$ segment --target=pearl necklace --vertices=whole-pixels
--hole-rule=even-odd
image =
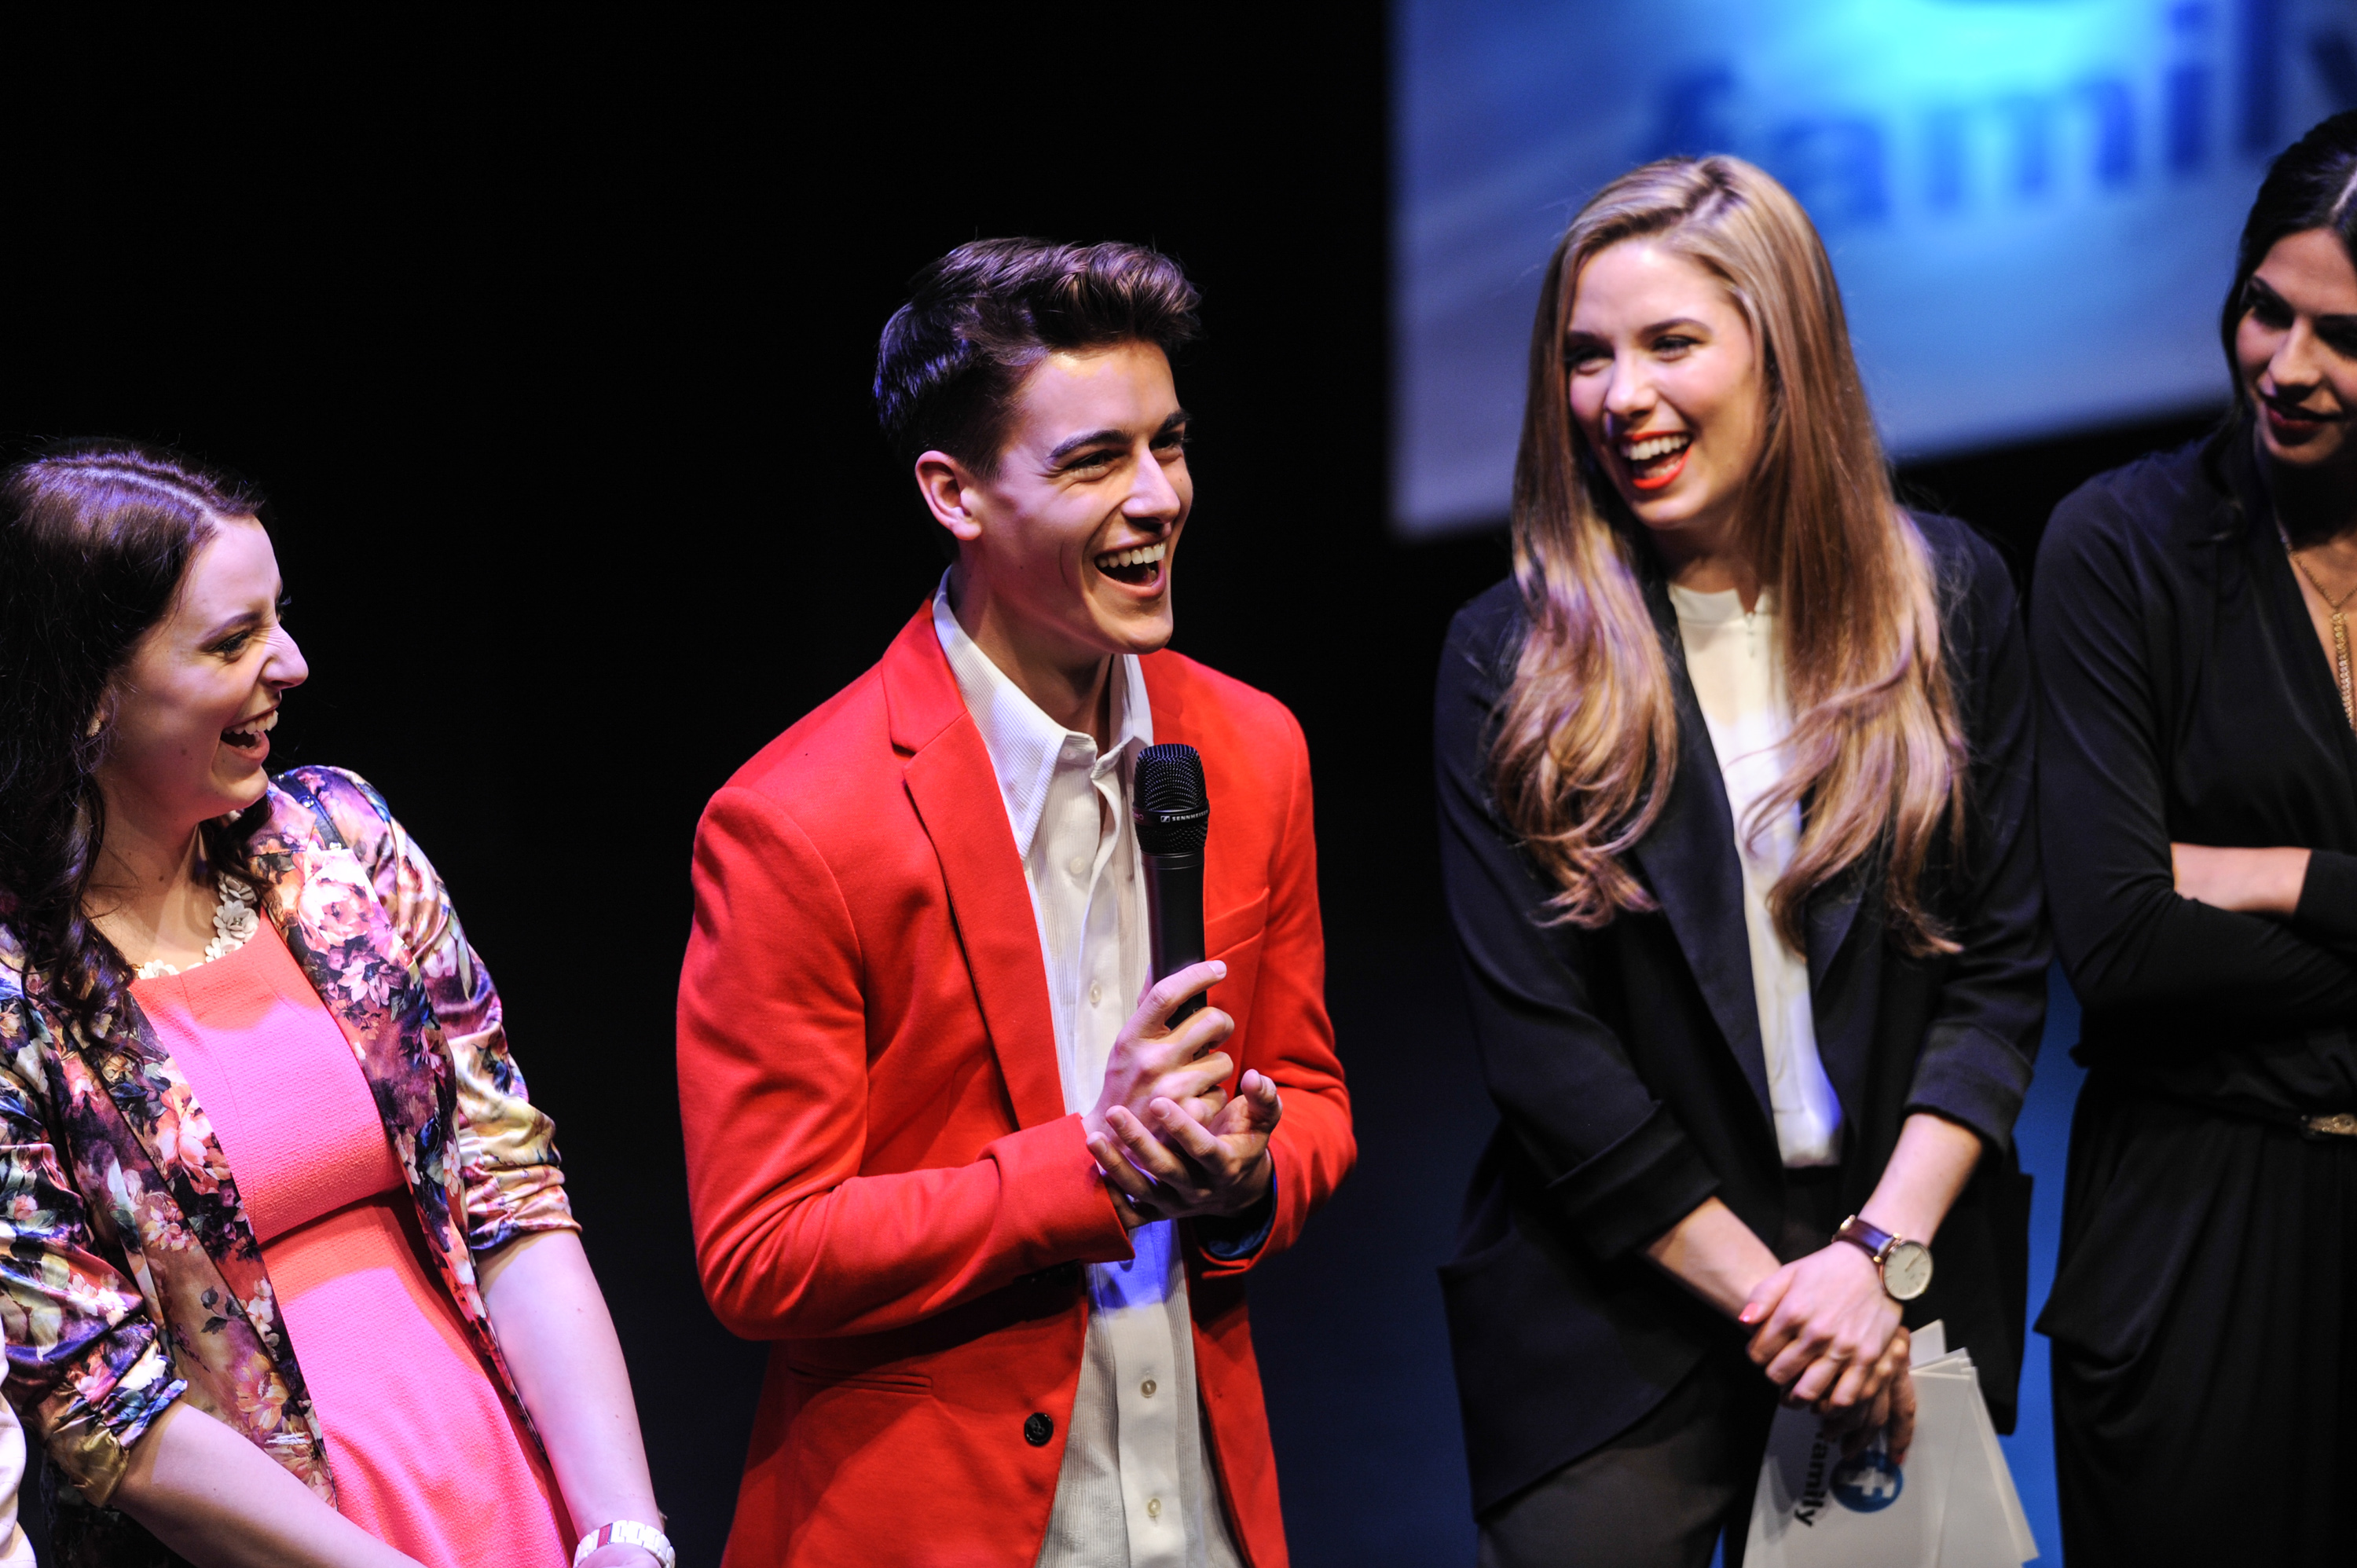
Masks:
[[[213,916],[214,936],[192,968],[224,957],[241,949],[259,929],[254,891],[244,884],[222,877],[217,881],[217,902]],[[182,973],[181,968],[158,960],[139,965],[134,972],[136,979],[145,980]]]

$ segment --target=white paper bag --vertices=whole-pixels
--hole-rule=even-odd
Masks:
[[[1914,1444],[1904,1467],[1891,1462],[1880,1436],[1848,1460],[1810,1412],[1779,1411],[1762,1466],[1747,1545],[1747,1568],[2016,1568],[2037,1553],[1984,1403],[1968,1353],[1946,1351],[1943,1326],[1934,1323],[1914,1335],[1911,1370],[1919,1401]]]
[[[1965,1402],[1975,1434],[1960,1442],[1950,1480],[1941,1568],[2015,1568],[2040,1554],[1984,1400],[1974,1372]]]

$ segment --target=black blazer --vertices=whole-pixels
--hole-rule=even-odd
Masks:
[[[1648,1413],[1709,1350],[1739,1348],[1743,1332],[1696,1301],[1642,1256],[1643,1246],[1714,1193],[1773,1248],[1782,1237],[1785,1204],[1742,913],[1741,876],[1722,775],[1690,684],[1665,585],[1647,589],[1676,684],[1681,754],[1666,811],[1633,854],[1634,867],[1661,907],[1591,931],[1544,922],[1552,886],[1495,815],[1487,781],[1487,751],[1523,629],[1520,595],[1511,579],[1472,601],[1454,620],[1437,682],[1436,729],[1444,880],[1465,966],[1479,1064],[1502,1120],[1471,1179],[1457,1256],[1441,1270],[1478,1510],[1585,1454]],[[1885,940],[1879,878],[1856,873],[1811,902],[1807,948],[1818,1048],[1846,1115],[1840,1197],[1852,1211],[1871,1193],[1910,1111],[1935,1111],[1978,1131],[1990,1153],[1935,1240],[1935,1283],[1906,1314],[1910,1326],[1943,1317],[1952,1343],[1970,1347],[1999,1429],[2011,1428],[2026,1308],[2028,1188],[2009,1142],[2042,1028],[2048,955],[2034,834],[2030,678],[2010,579],[1993,549],[1952,519],[1918,517],[1939,566],[1948,659],[1972,755],[1964,853],[1943,856],[1928,892],[1964,950],[1950,959],[1912,960]]]

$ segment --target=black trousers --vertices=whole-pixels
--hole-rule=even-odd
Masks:
[[[1714,1355],[1696,1367],[1655,1410],[1621,1434],[1501,1504],[1480,1520],[1479,1568],[1706,1568],[1723,1530],[1727,1533],[1727,1568],[1740,1564],[1749,1517],[1775,1402],[1772,1390],[1745,1359]]]
[[[1754,1495],[1776,1402],[1775,1391],[1741,1352],[1742,1331],[1731,1328],[1727,1345],[1707,1355],[1656,1408],[1622,1434],[1497,1505],[1480,1520],[1479,1568],[1706,1568],[1724,1531],[1727,1568],[1741,1568]],[[1826,1245],[1841,1220],[1836,1168],[1787,1172],[1788,1223],[1775,1251],[1787,1262]]]
[[[2112,1091],[2099,1074],[2088,1080],[2073,1126],[2063,1256],[2040,1328],[2052,1337],[2052,1394],[2064,1556],[2073,1568],[2248,1563],[2284,1568],[2357,1561],[2357,1138],[2304,1136],[2296,1130]]]

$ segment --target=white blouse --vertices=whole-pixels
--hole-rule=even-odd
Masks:
[[[1786,944],[1774,928],[1767,896],[1793,857],[1801,828],[1800,808],[1792,804],[1755,824],[1753,809],[1781,778],[1792,720],[1772,598],[1764,589],[1751,613],[1743,611],[1738,592],[1698,593],[1672,585],[1669,589],[1693,685],[1723,773],[1742,872],[1745,922],[1772,1111],[1782,1163],[1789,1167],[1834,1165],[1840,1159],[1841,1107],[1817,1052],[1806,957]]]

